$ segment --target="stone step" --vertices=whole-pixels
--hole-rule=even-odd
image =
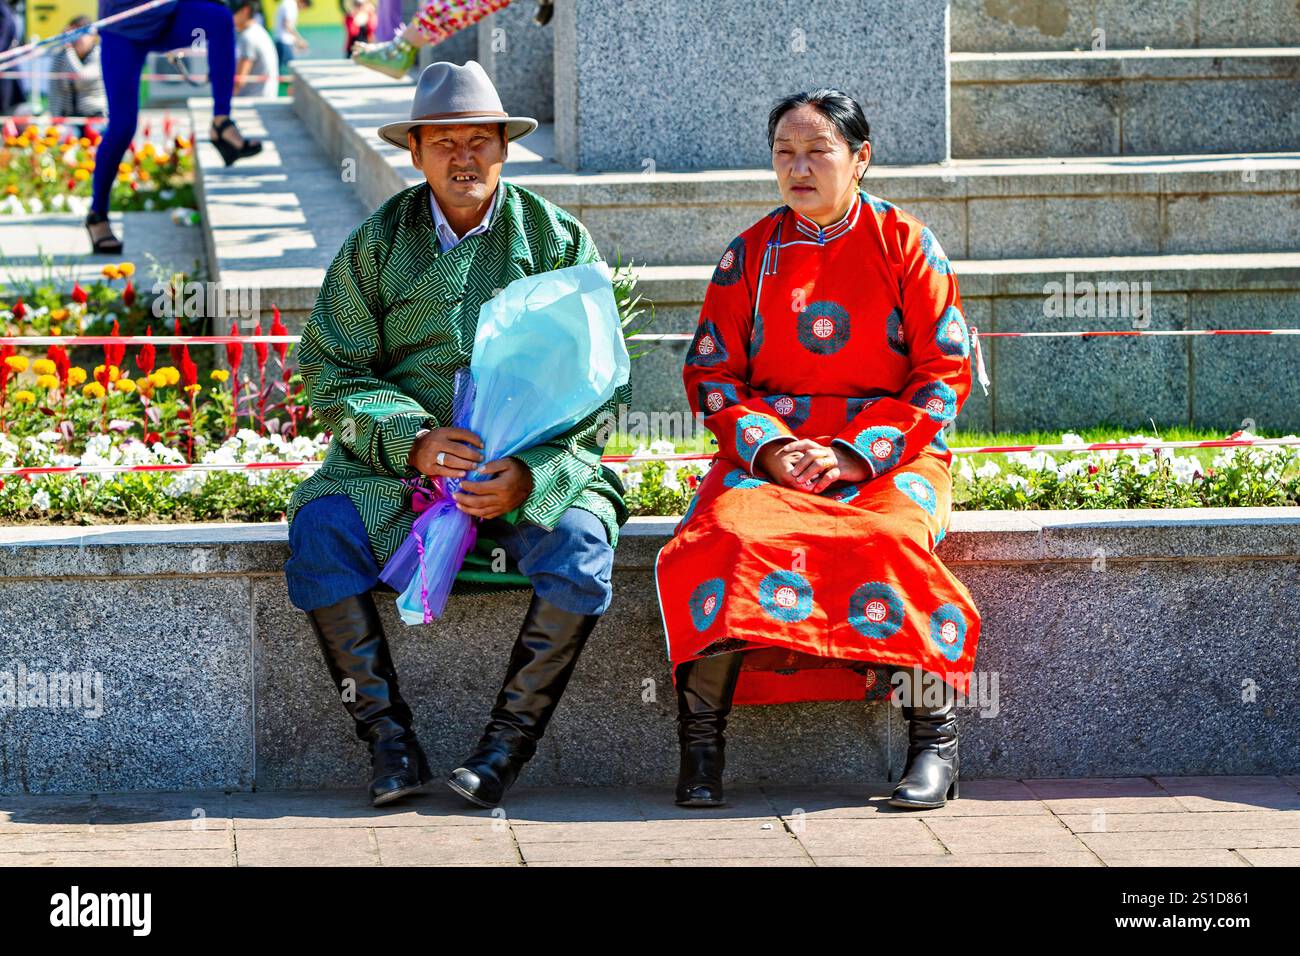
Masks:
[[[1300,518],[1294,508],[957,513],[937,553],[967,586],[983,618],[974,683],[986,695],[959,709],[963,778],[1300,773],[1300,739],[1278,714],[1299,695],[1297,630]],[[283,567],[288,555],[286,525],[270,524],[0,528],[0,630],[7,638],[0,674],[25,691],[41,677],[101,676],[98,716],[89,700],[0,709],[0,794],[185,789],[271,790],[363,786],[369,761],[333,691],[307,618],[287,598]],[[652,569],[676,519],[635,517],[623,530],[615,559],[613,604],[580,662],[563,703],[520,785],[668,786],[676,775],[675,705]],[[438,775],[465,757],[482,730],[528,599],[526,593],[451,598],[445,619],[424,627],[402,625],[390,592],[375,595],[420,739]],[[907,725],[888,703],[851,701],[736,708],[728,728],[728,780],[835,782],[896,779],[906,757]],[[1245,701],[1240,686],[1246,677],[1259,694]]]
[[[1300,363],[1300,337],[1226,339],[983,340],[991,394],[976,387],[957,421],[960,429],[1081,428],[1104,418],[1139,428],[1153,417],[1162,425],[1184,423],[1233,430],[1247,417],[1269,428],[1300,430],[1300,382],[1289,371]],[[344,168],[318,154],[303,123],[282,103],[241,101],[235,117],[253,135],[265,131],[276,139],[261,156],[226,169],[210,145],[200,144],[199,157],[209,258],[224,284],[256,286],[269,328],[269,305],[277,304],[290,331],[301,331],[327,267],[347,232],[365,217],[367,206],[358,198],[373,172],[357,163],[357,191],[340,187]],[[1300,326],[1300,252],[1252,254],[1192,254],[1128,257],[956,260],[967,316],[982,331],[1132,327],[1131,299],[1102,299],[1099,305],[1120,311],[1103,317],[1046,317],[1043,305],[1053,282],[1086,290],[1086,283],[1129,283],[1141,302],[1149,291],[1152,329]],[[643,332],[691,332],[696,324],[712,265],[639,265],[639,289],[656,308],[645,316]],[[680,378],[685,341],[637,345],[643,353],[633,361],[634,413],[674,413],[685,422],[688,410]],[[526,172],[547,165],[539,153],[513,154],[509,171],[516,180],[569,174]],[[1045,363],[1072,369],[1069,375],[1042,376]],[[206,122],[207,102],[194,101],[197,123]],[[401,90],[403,85],[381,79],[380,87]],[[338,128],[360,139],[352,125]],[[378,161],[377,149],[362,154]]]
[[[271,305],[280,308],[285,324],[296,330],[311,311],[325,270],[348,235],[369,213],[353,192],[341,185],[339,167],[326,159],[287,99],[235,98],[231,112],[243,135],[264,140],[263,152],[226,167],[216,149],[203,137],[197,138],[196,193],[203,210],[203,233],[210,278],[221,283],[233,299],[257,292],[258,314],[264,331],[271,326]],[[195,129],[209,129],[212,106],[211,98],[191,98],[188,105]]]
[[[1300,247],[1300,151],[1263,154],[1037,159],[957,160],[947,164],[874,167],[868,174],[866,188],[920,217],[934,231],[951,258],[972,259],[1289,251]],[[504,174],[580,216],[607,258],[668,265],[714,261],[731,238],[780,203],[774,175],[769,169],[675,172],[659,169],[593,173],[571,173],[554,162],[550,130],[546,127],[513,147]],[[351,64],[317,61],[295,62],[295,108],[336,168],[354,168],[356,194],[369,209],[421,177],[406,155],[382,143],[374,133],[379,124],[408,116],[412,85],[378,76],[372,81]]]
[[[1300,14],[1293,0],[1233,0],[1229,2],[1206,2],[1202,0],[1164,0],[1142,3],[1140,12],[1130,0],[953,0],[949,3],[952,50],[978,52],[1095,49],[1099,43],[1110,49],[1189,49],[1213,47],[1267,47],[1300,45]]]
[[[1137,51],[951,54],[951,150],[954,157],[1108,156],[1165,153],[1200,154],[1283,151],[1300,145],[1300,48]]]

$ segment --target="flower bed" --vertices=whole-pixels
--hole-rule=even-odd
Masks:
[[[0,157],[0,214],[13,214],[66,211],[84,215],[89,207],[96,149],[102,137],[89,123],[84,131],[58,121],[44,127],[34,124],[18,127],[12,119],[6,121]],[[157,210],[195,206],[193,140],[173,133],[173,121],[163,119],[161,145],[153,141],[151,124],[146,123],[122,160],[111,191],[110,208],[125,211]]]
[[[330,437],[315,423],[286,344],[252,343],[249,367],[241,344],[224,345],[227,369],[210,367],[216,350],[167,345],[169,362],[161,362],[153,345],[125,345],[48,347],[44,354],[0,345],[0,468],[183,464],[238,464],[320,460]],[[1300,450],[1295,445],[1175,452],[1171,449],[959,456],[953,461],[955,509],[1053,509],[1295,505],[1300,502]],[[0,520],[62,522],[239,520],[274,521],[282,519],[293,486],[311,471],[307,468],[0,476]],[[27,286],[12,304],[0,302],[0,323],[9,335],[153,334],[153,299],[133,287],[134,265],[123,263],[104,267],[102,280],[64,292],[53,282]],[[709,462],[695,461],[612,463],[626,486],[628,506],[633,515],[681,515]],[[627,330],[641,310],[632,273],[615,273],[615,289]],[[607,452],[657,455],[712,450],[655,442],[646,448],[615,435]],[[983,436],[961,433],[967,445],[1048,443],[1057,437],[1038,434]],[[1092,429],[1089,440],[1151,441],[1116,429]],[[1161,439],[1221,437],[1183,428]],[[270,334],[287,333],[274,306]],[[208,329],[183,329],[179,317],[168,332],[198,334]],[[1062,443],[1084,444],[1083,436],[1066,434]]]

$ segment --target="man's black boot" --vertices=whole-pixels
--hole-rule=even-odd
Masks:
[[[433,778],[427,761],[413,731],[411,711],[400,694],[386,636],[372,594],[365,592],[307,612],[333,681],[348,712],[355,722],[357,736],[368,744],[372,759],[372,780],[368,789],[373,806],[381,806],[418,791]]]
[[[490,720],[472,755],[451,773],[447,785],[479,807],[497,807],[527,761],[532,757],[574,670],[583,646],[601,616],[565,611],[534,593],[511,653],[505,678],[491,713]]]

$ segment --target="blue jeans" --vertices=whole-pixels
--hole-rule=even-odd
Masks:
[[[499,544],[531,582],[538,596],[567,611],[583,614],[603,614],[611,604],[613,551],[603,524],[594,514],[578,508],[568,508],[552,532],[528,521],[514,525],[497,518],[480,523],[480,532]],[[289,531],[291,556],[284,566],[290,601],[302,611],[313,610],[378,587],[391,592],[390,586],[379,580],[379,571],[364,524],[352,500],[343,494],[330,494],[310,501],[296,512]]]

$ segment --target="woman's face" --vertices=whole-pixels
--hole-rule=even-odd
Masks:
[[[783,201],[795,211],[821,225],[829,225],[843,215],[849,199],[857,190],[857,181],[870,161],[870,145],[864,142],[861,149],[854,153],[836,126],[812,105],[804,104],[790,110],[778,121],[773,144],[773,164]]]

